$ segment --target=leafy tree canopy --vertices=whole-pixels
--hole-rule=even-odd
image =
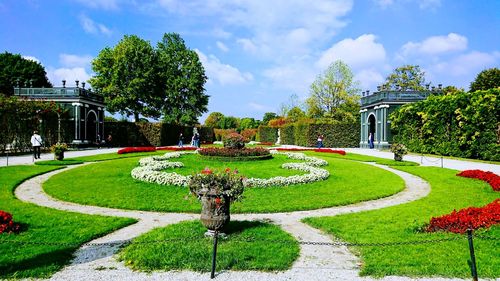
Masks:
[[[9,96],[14,94],[14,88],[19,82],[21,87],[29,87],[30,85],[34,87],[52,87],[52,85],[47,78],[45,69],[40,63],[32,60],[23,58],[20,54],[13,54],[8,52],[0,53],[0,93],[2,93]]]
[[[220,128],[220,124],[219,126],[220,121],[224,118],[224,115],[222,113],[218,112],[211,112],[206,119],[204,124],[206,125],[204,126],[215,128]]]
[[[191,125],[197,122],[197,118],[207,111],[208,97],[205,93],[204,85],[207,79],[202,65],[196,52],[187,48],[183,40],[177,33],[167,33],[154,49],[150,43],[134,35],[125,37],[113,48],[104,48],[92,63],[92,67],[95,74],[90,80],[92,87],[104,96],[107,108],[112,113],[119,112],[127,116],[133,115],[136,122],[140,121],[140,116],[155,118],[163,117],[163,121],[184,125]]]
[[[254,119],[255,118],[244,117],[246,118],[241,118],[239,126],[239,130],[241,131],[247,129],[253,129],[258,127],[260,122],[259,121]]]
[[[306,102],[307,104],[308,116],[314,118],[326,117],[341,121],[355,120],[359,110],[359,90],[358,86],[359,82],[354,81],[354,76],[348,65],[339,60],[330,65],[323,73],[319,74],[310,87],[310,96]]]
[[[113,48],[104,48],[92,62],[92,68],[96,75],[89,81],[95,91],[103,95],[107,106],[107,110],[112,113],[119,112],[128,116],[133,115],[136,123],[140,119],[139,115],[156,118],[160,117],[159,99],[155,96],[158,92],[155,84],[157,72],[156,69],[157,61],[154,49],[151,47],[150,43],[134,35],[130,36],[126,36]]]
[[[270,120],[278,118],[278,115],[276,113],[272,112],[266,112],[263,117],[262,123],[265,125],[267,125]]]
[[[306,117],[306,115],[304,111],[300,108],[296,106],[294,107],[292,107],[288,112],[286,116],[289,119],[293,122],[295,122],[302,118]]]
[[[203,67],[196,52],[187,48],[183,40],[178,33],[166,33],[163,38],[162,41],[158,43],[157,50],[159,60],[160,86],[163,92],[163,104],[162,111],[164,115],[164,120],[180,124],[185,124],[189,125],[197,122],[197,118],[207,111],[208,100],[209,96],[205,94],[205,85],[207,78]]]
[[[399,90],[403,91],[412,90],[419,91],[426,90],[424,85],[425,81],[425,72],[422,71],[418,65],[405,65],[395,69],[386,79],[385,83],[383,85],[386,89],[393,90]]]
[[[473,92],[479,90],[486,90],[490,89],[499,88],[500,86],[500,69],[498,68],[489,68],[491,69],[484,70],[477,75],[475,80],[471,83],[470,87],[470,91]]]

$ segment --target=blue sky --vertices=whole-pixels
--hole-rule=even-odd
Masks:
[[[374,90],[394,68],[406,64],[418,64],[426,73],[426,81],[434,84],[453,85],[467,89],[470,83],[481,70],[500,66],[500,1],[496,0],[311,0],[306,1],[290,0],[219,0],[195,0],[191,1],[155,0],[0,0],[0,52],[18,53],[41,62],[47,70],[50,81],[56,86],[60,86],[62,81],[87,80],[92,74],[90,62],[106,46],[115,46],[125,35],[134,34],[156,45],[165,32],[178,32],[184,39],[188,47],[197,51],[209,78],[206,89],[210,97],[209,112],[218,111],[228,116],[261,118],[265,112],[278,112],[281,104],[289,102],[291,95],[296,95],[302,100],[308,97],[310,83],[334,61],[340,58],[349,65],[360,82],[362,90]]]

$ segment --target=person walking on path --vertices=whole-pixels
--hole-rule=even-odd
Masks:
[[[180,133],[179,138],[178,146],[181,147],[183,147],[183,140],[184,138],[182,133]]]
[[[321,148],[323,147],[323,143],[324,137],[323,135],[318,135],[317,142],[317,148]]]
[[[35,130],[32,136],[31,137],[31,142],[33,150],[33,153],[34,159],[40,159],[41,150],[42,140],[41,136],[37,133],[39,132]]]
[[[374,140],[373,135],[370,131],[368,139],[369,148],[372,149],[374,148]]]

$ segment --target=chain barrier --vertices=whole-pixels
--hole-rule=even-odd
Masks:
[[[458,236],[459,237],[424,240],[407,241],[385,242],[375,242],[371,243],[351,242],[343,242],[339,241],[329,242],[305,241],[285,240],[261,239],[253,237],[242,239],[234,239],[228,240],[222,236],[220,240],[222,243],[226,241],[231,242],[249,243],[254,242],[261,242],[281,244],[295,244],[321,246],[333,246],[337,247],[341,246],[354,247],[378,247],[408,245],[414,245],[438,243],[462,240],[466,240],[468,237]],[[86,243],[55,242],[33,241],[18,241],[0,240],[0,244],[32,245],[57,246],[79,247],[90,246],[111,247],[118,246],[122,246],[126,244],[165,244],[175,242],[181,242],[197,240],[211,240],[211,237],[202,238],[198,237],[188,237],[186,238],[178,238],[161,240],[141,241],[134,241],[126,240],[118,242]],[[480,238],[494,240],[500,240],[500,238],[484,236],[474,236]]]

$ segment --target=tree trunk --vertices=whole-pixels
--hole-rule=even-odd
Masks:
[[[139,122],[139,113],[138,112],[134,112],[134,122]]]

